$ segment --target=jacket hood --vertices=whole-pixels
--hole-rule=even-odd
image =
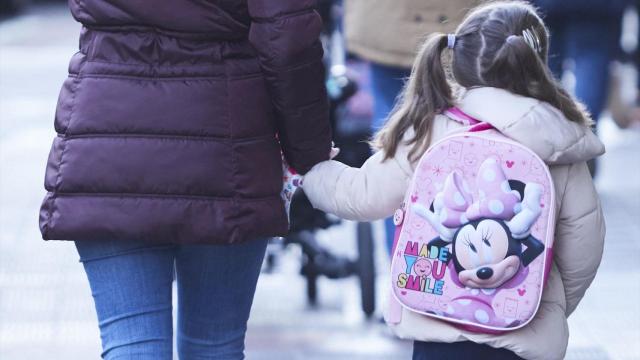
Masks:
[[[590,160],[606,152],[604,146],[589,127],[568,120],[558,109],[547,103],[536,99],[517,95],[502,89],[487,87],[480,87],[467,90],[461,96],[458,106],[465,113],[481,121],[489,123],[506,136],[528,147],[550,165],[563,165]]]

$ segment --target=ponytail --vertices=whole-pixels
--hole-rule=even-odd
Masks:
[[[441,33],[437,33],[430,36],[420,50],[414,62],[410,76],[387,123],[375,136],[372,142],[374,147],[383,151],[385,160],[394,157],[406,131],[413,127],[414,136],[406,141],[406,145],[413,145],[409,155],[410,162],[416,160],[428,148],[431,138],[433,120],[435,116],[453,105],[452,90],[447,78],[442,62],[442,52],[447,46],[447,36]]]
[[[455,47],[452,53],[452,78],[462,87],[487,86],[504,89],[513,93],[546,102],[560,110],[569,121],[588,126],[593,123],[585,107],[568,94],[554,78],[547,66],[548,32],[533,6],[523,1],[492,1],[478,7],[470,12],[456,31]],[[431,140],[434,116],[454,105],[452,90],[442,60],[443,51],[448,45],[447,34],[437,33],[430,36],[418,53],[409,78],[387,123],[375,136],[372,142],[373,147],[384,151],[384,160],[394,157],[400,144],[412,145],[408,160],[415,161],[428,147]],[[413,138],[405,139],[405,135],[410,129],[414,130]]]

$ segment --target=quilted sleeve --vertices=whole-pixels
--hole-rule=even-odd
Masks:
[[[601,205],[586,164],[583,162],[571,165],[569,169],[568,180],[562,202],[556,230],[556,240],[554,244],[554,256],[564,284],[566,300],[566,315],[571,314],[575,309],[593,280],[600,263],[604,246],[605,226]]]
[[[307,196],[314,207],[344,219],[360,221],[374,221],[391,215],[400,207],[411,178],[412,170],[408,164],[404,164],[395,158],[383,161],[383,152],[378,152],[368,159],[361,168],[353,168],[336,161],[326,161],[317,165],[304,177],[303,188]]]
[[[328,159],[331,146],[331,130],[329,120],[329,108],[325,85],[325,72],[322,60],[323,52],[319,37],[322,27],[321,17],[314,11],[315,0],[249,0],[248,5],[252,22],[249,34],[249,40],[258,53],[260,64],[267,83],[276,113],[278,134],[287,161],[297,171],[304,174],[317,163]]]
[[[380,151],[371,156],[360,168],[353,168],[336,161],[326,161],[318,164],[304,177],[303,188],[307,196],[313,205],[319,209],[345,219],[361,221],[373,221],[392,215],[401,205],[413,175],[416,163],[408,158],[412,146],[408,144],[414,135],[414,131],[410,129],[404,134],[402,143],[397,149],[394,158],[384,160],[384,153]],[[434,120],[432,139],[433,143],[453,132],[465,128],[461,124],[439,114]]]

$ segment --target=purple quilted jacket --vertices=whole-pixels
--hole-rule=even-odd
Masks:
[[[287,232],[287,220],[279,193],[282,187],[281,148],[290,164],[303,173],[319,162],[328,158],[330,147],[330,130],[322,60],[323,51],[318,39],[322,21],[313,10],[314,0],[69,0],[73,17],[83,24],[79,50],[70,61],[69,76],[61,90],[55,118],[56,136],[49,157],[45,179],[46,195],[40,213],[40,227],[44,239],[96,240],[107,239],[179,243],[232,243],[260,237],[282,235]]]

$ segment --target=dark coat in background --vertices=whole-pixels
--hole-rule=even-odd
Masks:
[[[596,20],[614,18],[620,23],[623,10],[632,4],[632,0],[541,0],[529,0],[536,6],[538,6],[545,18],[566,17],[576,21],[581,18],[585,20]]]
[[[69,0],[73,17],[83,25],[79,50],[71,60],[68,77],[61,90],[55,118],[56,137],[49,157],[45,180],[47,194],[40,211],[40,228],[45,239],[95,240],[108,239],[180,243],[230,243],[287,233],[287,220],[279,193],[282,187],[281,148],[292,166],[303,173],[319,162],[328,158],[330,147],[330,130],[322,60],[323,50],[318,39],[322,21],[313,9],[313,0],[167,0],[158,2],[138,0]]]

